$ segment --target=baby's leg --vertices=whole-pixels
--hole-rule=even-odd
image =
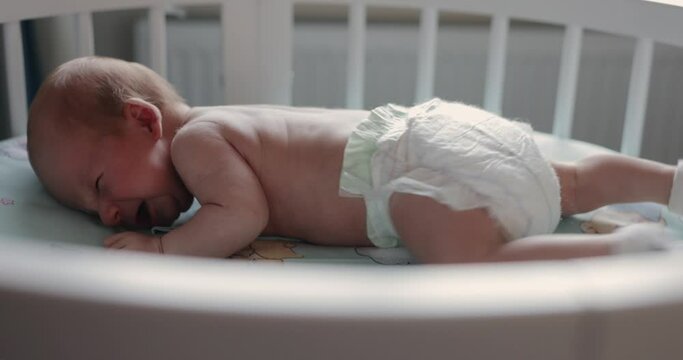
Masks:
[[[552,164],[560,180],[562,203],[562,214],[567,215],[585,212],[610,204],[618,203],[651,201],[667,205],[669,199],[675,171],[675,167],[652,161],[620,155],[598,155],[584,159],[572,164]]]
[[[418,260],[427,263],[452,263],[566,259],[599,256],[625,252],[637,252],[656,249],[655,242],[643,239],[648,235],[661,229],[632,229],[605,235],[572,234],[560,235],[542,235],[521,239],[506,243],[503,234],[496,221],[491,218],[485,209],[477,209],[462,211],[454,211],[442,204],[430,198],[411,194],[394,193],[390,201],[390,213],[394,226],[405,245]],[[658,238],[661,234],[654,234]]]
[[[610,254],[615,242],[614,236],[601,235],[589,236],[565,235],[549,241],[547,236],[532,237],[507,243],[497,222],[489,216],[488,212],[483,208],[463,211],[455,211],[431,198],[405,193],[394,193],[390,201],[390,213],[394,226],[405,245],[418,260],[427,263],[453,263],[575,258],[606,255]]]
[[[405,245],[419,261],[427,263],[453,263],[481,261],[497,251],[505,242],[501,232],[497,225],[488,215],[485,209],[479,209],[463,211],[455,211],[431,198],[405,193],[394,193],[391,197],[389,205],[390,215],[394,226],[399,236]]]

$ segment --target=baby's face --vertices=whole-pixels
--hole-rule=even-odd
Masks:
[[[184,186],[173,168],[170,156],[170,145],[163,140],[152,140],[144,132],[134,129],[119,136],[107,135],[99,138],[86,130],[75,132],[44,146],[43,152],[47,161],[41,161],[39,172],[46,186],[58,200],[67,205],[99,216],[103,224],[110,226],[122,226],[134,228],[146,228],[152,226],[166,226],[171,224],[180,213],[190,208],[193,198]]]

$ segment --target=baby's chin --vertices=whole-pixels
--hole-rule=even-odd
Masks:
[[[156,202],[156,207],[155,215],[145,221],[141,221],[125,227],[130,229],[145,230],[157,227],[168,227],[172,226],[182,213],[190,209],[195,198],[190,195],[181,197],[167,197],[165,200]]]
[[[128,225],[124,227],[130,230],[149,230],[155,227],[168,227],[172,226],[175,221],[179,216],[179,215],[172,218],[156,220],[152,222],[148,223],[144,223]]]
[[[174,211],[172,216],[166,218],[162,218],[156,219],[155,220],[153,224],[151,224],[150,228],[153,227],[157,226],[162,227],[171,227],[180,216],[181,213],[185,211],[180,208],[176,211]]]
[[[194,202],[194,198],[190,195],[182,199],[176,199],[176,208],[173,212],[173,216],[166,218],[155,219],[155,223],[150,226],[150,228],[155,226],[166,227],[170,226],[179,218],[181,214],[189,210]]]
[[[155,212],[155,216],[138,221],[130,227],[136,229],[145,230],[150,229],[154,227],[170,227],[179,217],[182,211],[180,211],[176,204],[172,209],[163,210],[159,211],[161,209],[157,208],[157,212]]]

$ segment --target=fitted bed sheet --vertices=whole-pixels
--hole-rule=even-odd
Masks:
[[[103,239],[118,230],[102,226],[96,217],[66,208],[55,201],[41,186],[30,167],[27,154],[25,136],[0,141],[0,241],[35,241],[48,242],[51,246],[68,247],[79,245],[101,247]],[[273,261],[288,263],[301,262],[364,264],[403,265],[415,262],[404,248],[384,249],[361,247],[341,247],[315,246],[295,239],[273,238],[261,238],[230,258],[234,259]],[[590,213],[582,214],[563,219],[557,229],[556,233],[604,233],[613,231],[620,226],[641,222],[660,222],[683,234],[683,224],[678,216],[670,214],[665,207],[651,203],[613,205],[599,209]],[[545,156],[556,161],[571,161],[596,153],[612,152],[604,148],[574,140],[561,140],[546,134],[536,133],[535,138]],[[199,206],[196,202],[192,208],[178,219],[177,225],[188,219]],[[168,232],[168,228],[153,228],[152,233]]]

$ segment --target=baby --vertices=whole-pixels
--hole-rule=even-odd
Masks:
[[[585,212],[610,203],[652,201],[682,207],[683,185],[675,167],[620,155],[599,155],[571,164],[551,164],[541,156],[528,126],[501,118],[477,108],[436,99],[410,108],[388,105],[369,111],[257,106],[189,107],[165,80],[143,65],[108,58],[86,57],[63,64],[45,80],[30,108],[28,132],[29,159],[42,184],[63,204],[99,216],[103,224],[137,229],[170,224],[197,199],[202,206],[189,221],[161,237],[133,231],[120,232],[105,240],[106,247],[171,254],[226,257],[244,248],[261,234],[299,238],[318,245],[407,247],[417,259],[427,263],[576,258],[661,249],[671,236],[660,226],[635,225],[609,235],[551,235],[561,216]]]

